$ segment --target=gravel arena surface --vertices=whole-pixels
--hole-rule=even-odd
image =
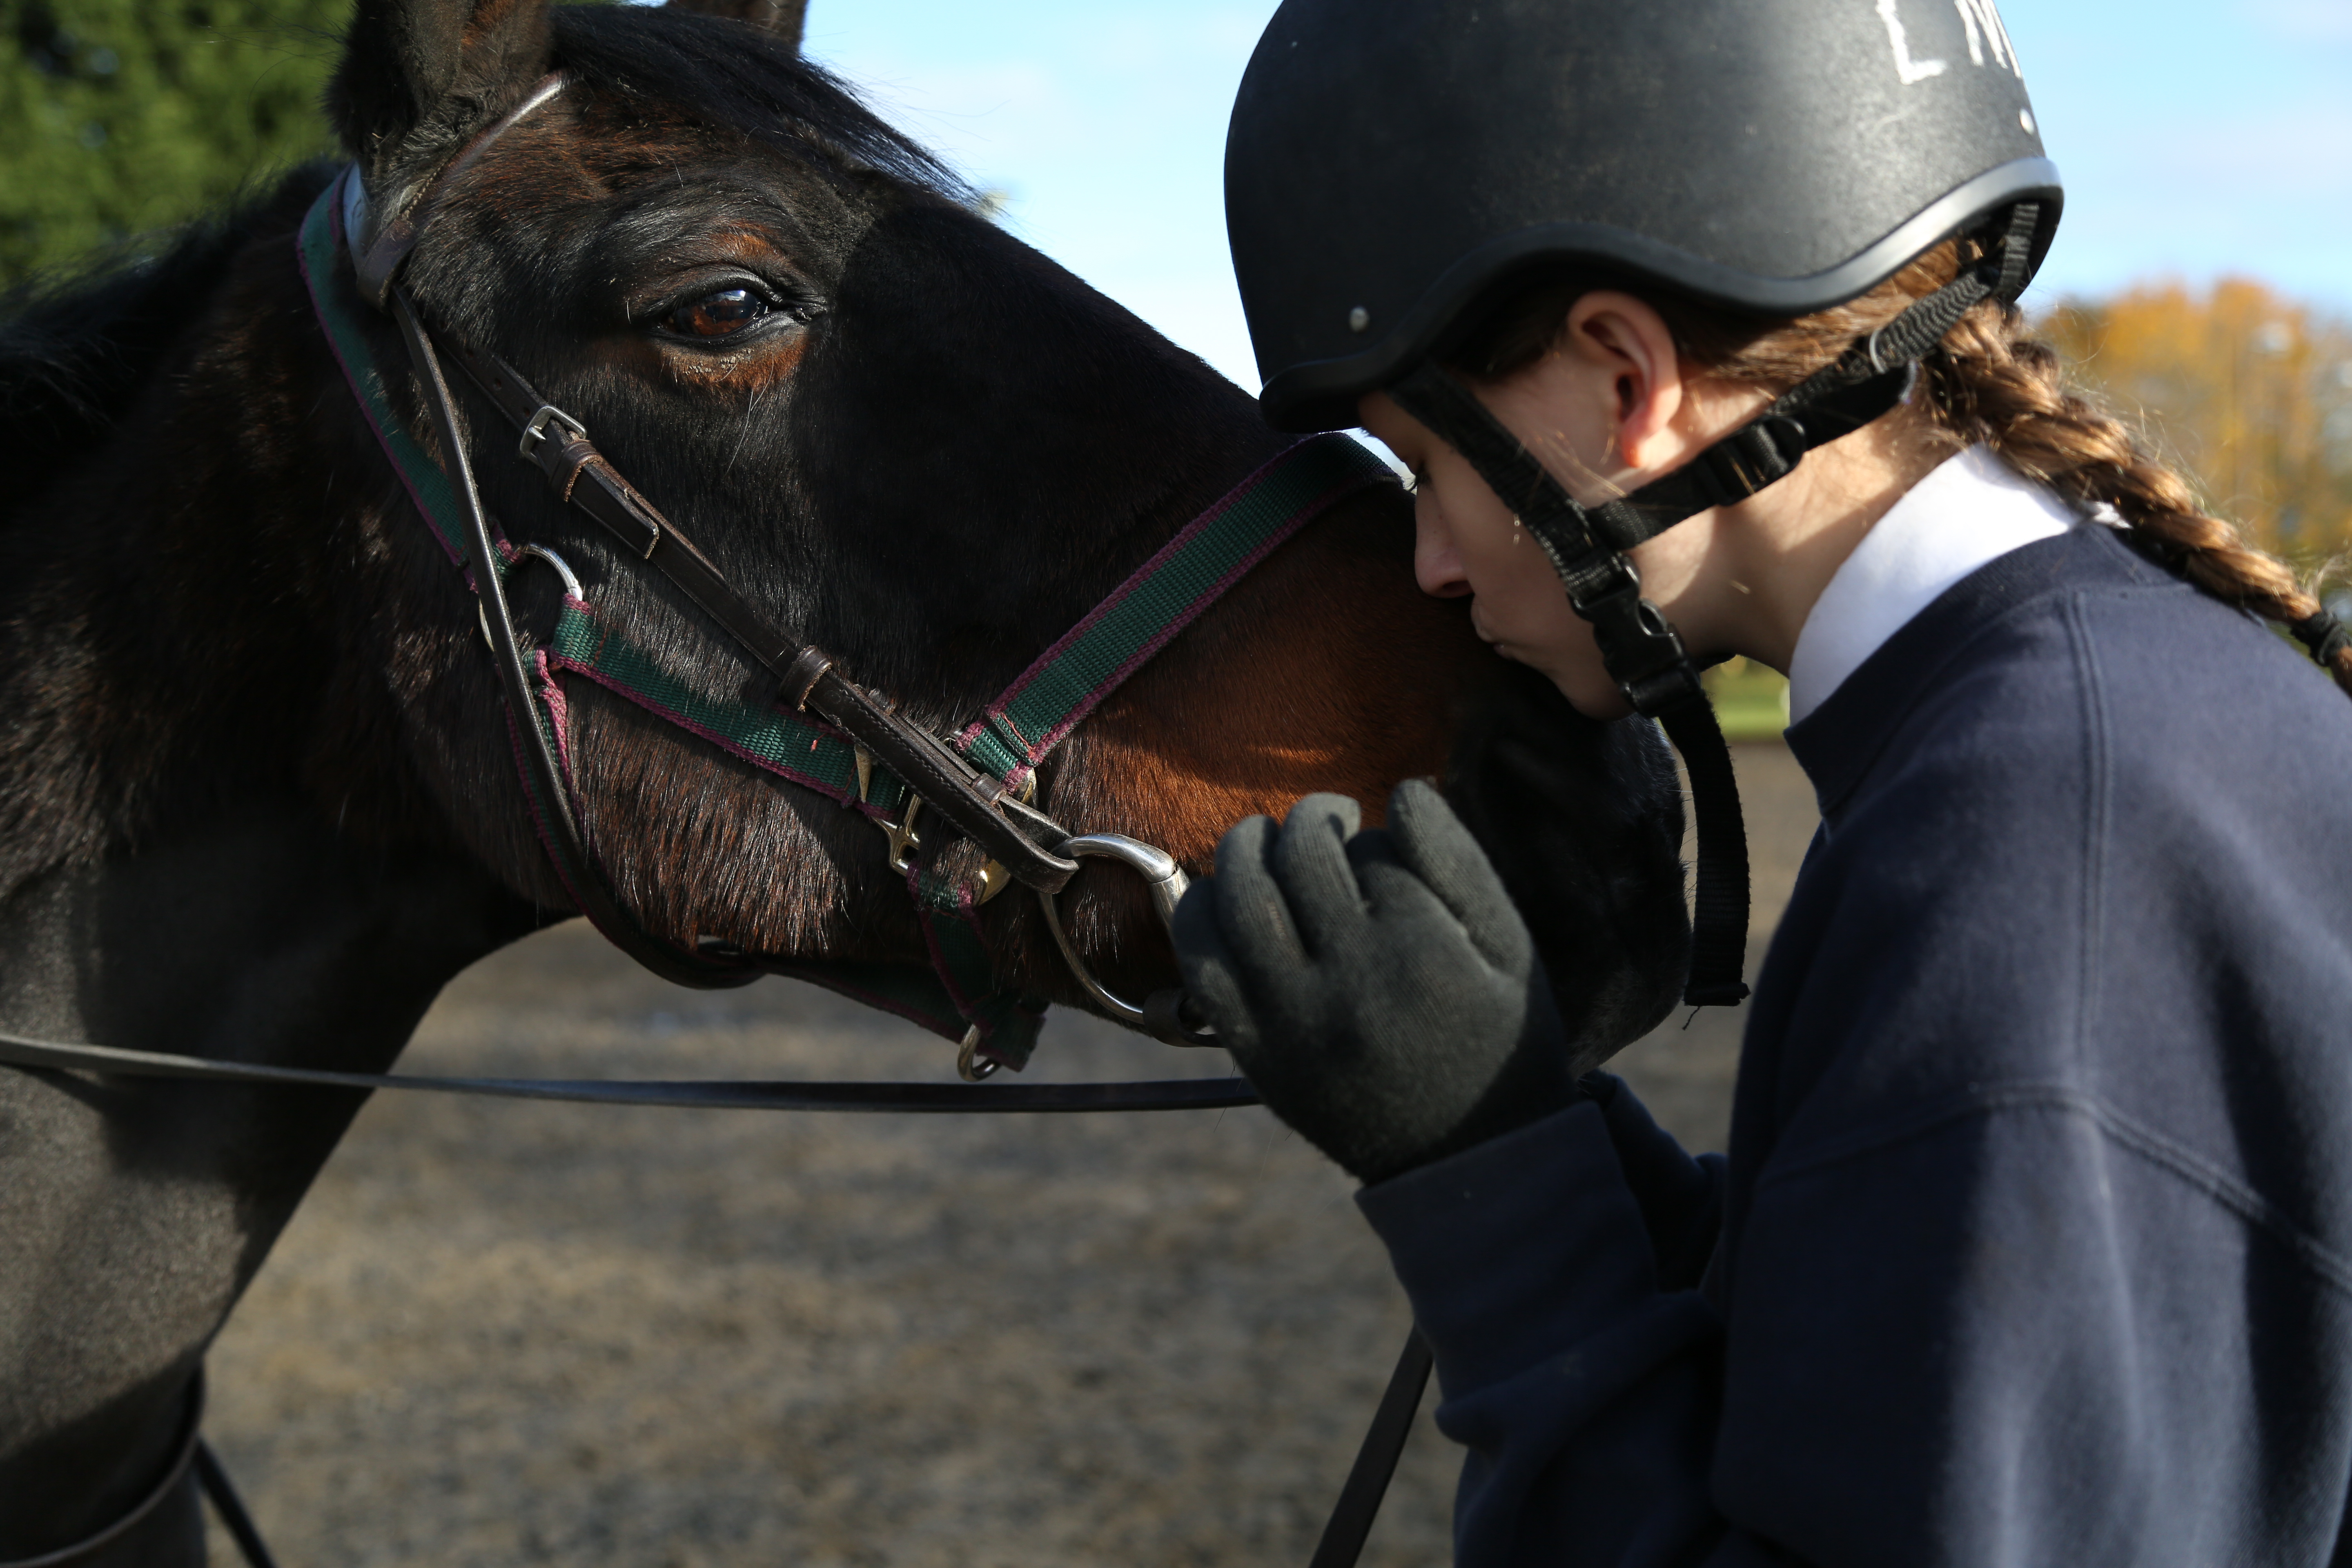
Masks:
[[[621,1110],[380,1093],[360,1117],[211,1354],[209,1435],[286,1568],[771,1565],[1305,1564],[1409,1325],[1403,1300],[1340,1173],[1260,1110],[1118,1116],[925,1117]],[[448,987],[401,1062],[403,1071],[557,1076],[926,1078],[951,1075],[952,1047],[897,1021],[789,981],[711,994],[667,987],[574,921],[492,957]],[[1721,1146],[1741,1016],[1713,1009],[1685,1031],[1680,1013],[1616,1064],[1686,1143]],[[1750,978],[1815,820],[1811,788],[1780,743],[1738,746],[1759,887]],[[1380,1565],[1444,1563],[1456,1451],[1431,1426],[1426,1405],[1365,1558]],[[1057,1010],[1029,1080],[1225,1073],[1222,1054],[1180,1052]],[[215,1525],[212,1562],[239,1561]]]

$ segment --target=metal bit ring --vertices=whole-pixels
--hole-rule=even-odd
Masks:
[[[1067,858],[1111,858],[1131,868],[1145,879],[1155,909],[1172,939],[1175,909],[1189,885],[1189,879],[1170,855],[1156,847],[1120,834],[1103,833],[1073,837],[1055,847],[1055,852]],[[1055,895],[1040,892],[1039,897],[1049,930],[1070,969],[1090,995],[1117,1021],[1153,1034],[1145,1009],[1108,991],[1093,974],[1064,927]]]

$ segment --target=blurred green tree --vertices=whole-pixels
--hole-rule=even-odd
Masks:
[[[336,60],[352,0],[0,0],[0,286],[193,216],[271,171],[325,152],[331,140],[318,107],[321,89]]]

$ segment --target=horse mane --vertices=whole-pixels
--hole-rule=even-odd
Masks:
[[[35,478],[0,491],[0,527],[5,527],[41,492],[40,478],[64,473],[106,441],[182,334],[201,319],[205,303],[222,284],[236,255],[257,233],[284,224],[283,208],[290,194],[307,204],[331,175],[332,166],[315,163],[249,194],[231,208],[197,220],[171,234],[161,251],[131,247],[103,254],[77,268],[37,275],[0,294],[0,470]]]
[[[846,166],[869,170],[969,206],[978,199],[970,185],[935,155],[886,123],[834,74],[801,56],[793,40],[762,28],[676,9],[633,5],[561,5],[551,9],[556,66],[571,79],[595,90],[656,101],[690,119],[727,129],[789,152],[814,146]]]

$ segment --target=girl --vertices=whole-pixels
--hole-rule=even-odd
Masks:
[[[1428,787],[1400,789],[1379,832],[1335,796],[1236,826],[1180,915],[1191,992],[1272,1107],[1355,1173],[1437,1361],[1441,1427],[1469,1449],[1455,1516],[1461,1563],[2311,1563],[2352,1561],[2352,708],[2263,622],[2284,625],[2349,689],[2347,637],[2284,564],[2251,548],[2061,378],[2013,304],[2053,232],[2061,201],[2005,32],[1987,0],[1289,1],[1272,22],[1243,87],[1228,143],[1228,219],[1272,418],[1302,430],[1361,421],[1417,475],[1422,586],[1460,595],[1497,652],[1542,670],[1586,714],[1658,717],[1690,760],[1702,835],[1697,971],[1738,947],[1720,742],[1696,692],[1696,665],[1741,653],[1790,677],[1790,746],[1815,784],[1824,820],[1758,982],[1726,1161],[1685,1155],[1617,1081],[1570,1059],[1525,928],[1479,849]],[[1737,975],[1694,973],[1697,1000],[1736,1000]]]

